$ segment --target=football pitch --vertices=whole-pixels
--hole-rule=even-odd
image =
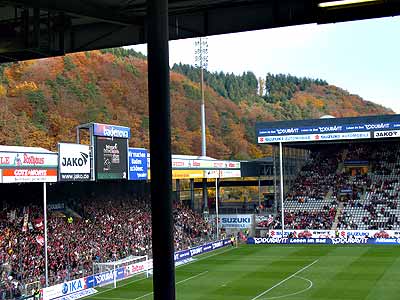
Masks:
[[[282,299],[295,300],[316,299],[320,300],[329,299],[379,299],[384,300],[393,299],[400,300],[400,246],[334,245],[244,245],[237,248],[226,248],[198,257],[194,262],[176,268],[176,299],[185,300],[251,300]],[[153,299],[151,278],[136,278],[120,282],[117,289],[102,290],[98,293],[85,299],[102,300],[108,299],[113,300],[146,300]]]

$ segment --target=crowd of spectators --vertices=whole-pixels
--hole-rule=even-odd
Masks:
[[[48,212],[48,243],[49,283],[54,284],[91,274],[93,267],[93,262],[104,262],[118,260],[132,255],[137,256],[146,254],[151,256],[152,252],[151,243],[151,212],[149,201],[134,199],[106,199],[82,200],[81,204],[82,214],[71,214],[68,219],[64,212]],[[27,284],[38,281],[40,286],[44,284],[44,255],[43,220],[42,207],[31,205],[23,207],[3,209],[0,215],[0,273],[1,277],[0,294],[0,299],[8,299],[24,292]],[[173,208],[175,244],[175,250],[185,249],[208,239],[210,228],[200,215],[178,202]]]
[[[307,229],[331,229],[336,213],[336,208],[332,207],[330,208],[326,207],[324,210],[318,211],[307,211],[285,212],[284,215],[285,229],[292,229],[296,230]],[[280,212],[278,213],[271,225],[271,228],[276,229],[282,229],[281,218]]]

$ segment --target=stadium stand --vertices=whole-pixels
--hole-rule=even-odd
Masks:
[[[374,229],[379,230],[400,229],[400,209],[398,205],[400,186],[400,147],[397,143],[380,145],[373,143],[363,144],[344,144],[312,152],[309,160],[300,172],[285,200],[285,229]],[[262,224],[271,229],[281,229],[281,214],[279,210],[271,225]],[[368,166],[368,172],[362,173],[359,168],[354,167],[358,162]],[[354,168],[345,168],[350,164]]]
[[[151,219],[150,208],[148,199],[112,199],[106,197],[102,199],[83,199],[80,204],[82,213],[79,217],[73,216],[70,220],[63,214],[59,212],[48,212],[49,258],[49,281],[53,284],[91,274],[93,261],[102,262],[117,260],[132,255],[151,255]],[[16,298],[24,292],[27,284],[37,281],[44,285],[43,222],[42,208],[33,204],[17,207],[3,203],[3,207],[9,207],[0,213],[0,272],[1,276],[0,299],[9,299]],[[175,204],[173,213],[175,222],[175,250],[181,250],[207,241],[210,230],[209,226],[200,215],[181,204]]]

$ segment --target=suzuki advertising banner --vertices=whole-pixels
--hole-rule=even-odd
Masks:
[[[128,166],[127,157],[128,154],[127,139],[102,137],[98,136],[96,139],[96,173],[97,179],[128,179],[127,170]]]
[[[131,180],[147,180],[148,171],[147,164],[147,153],[148,153],[146,149],[136,148],[129,148],[128,151],[128,179]]]
[[[90,147],[86,145],[65,143],[58,143],[59,155],[59,181],[86,181],[91,179],[91,170]]]
[[[47,153],[13,152],[0,152],[0,169],[2,169],[0,173],[0,183],[14,183],[37,182],[57,182],[58,155],[55,153]]]
[[[220,214],[219,217],[219,221],[220,227],[225,228],[233,228],[238,229],[251,228],[253,224],[253,215],[251,214]],[[210,215],[210,220],[214,220],[216,217],[216,215]]]

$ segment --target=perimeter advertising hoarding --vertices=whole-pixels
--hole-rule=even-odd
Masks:
[[[58,155],[55,153],[41,153],[19,152],[0,152],[0,169],[2,169],[0,173],[0,183],[17,183],[40,182],[57,182],[57,177]]]
[[[147,151],[146,149],[138,148],[129,148],[128,151],[128,179],[131,180],[147,180],[148,175],[147,160]]]
[[[127,144],[128,140],[124,138],[112,138],[96,136],[96,178],[100,180],[105,179],[127,179],[127,161],[128,149]]]
[[[59,151],[59,181],[87,181],[91,179],[91,168],[90,147],[87,145],[64,143],[59,143],[58,147]]]
[[[247,244],[309,244],[328,244],[332,245],[349,244],[353,244],[384,245],[400,245],[400,238],[366,238],[362,237],[342,238],[255,238],[251,237],[247,239]]]

